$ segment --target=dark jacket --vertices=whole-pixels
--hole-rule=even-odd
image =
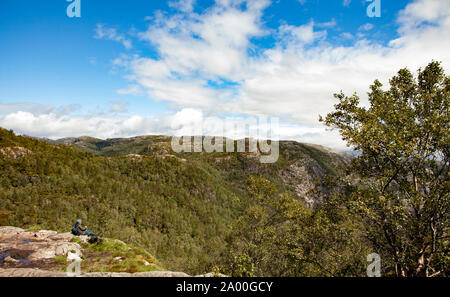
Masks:
[[[87,227],[84,227],[79,223],[78,222],[75,224],[74,231],[75,229],[77,234],[75,235],[83,235],[84,233],[87,229]]]

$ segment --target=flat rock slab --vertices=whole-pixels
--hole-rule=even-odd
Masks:
[[[0,277],[64,277],[68,275],[66,273],[58,272],[54,272],[37,269],[23,268],[14,268],[6,269],[0,268]]]
[[[163,271],[150,271],[152,272],[129,273],[105,272],[83,273],[76,277],[189,277],[189,275],[185,273],[181,272]],[[18,268],[4,269],[0,268],[0,277],[68,277],[69,275],[63,272],[54,272],[37,269],[22,268]]]
[[[74,236],[69,233],[59,233],[55,231],[46,230],[32,231],[27,231],[20,228],[12,227],[0,227],[0,268],[15,268],[48,259],[52,259],[56,256],[61,256],[66,257],[70,252],[80,257],[82,256],[80,244],[70,242]],[[7,263],[4,259],[8,259]]]
[[[182,272],[164,271],[151,271],[149,272],[125,273],[111,272],[97,272],[91,273],[81,274],[82,277],[136,277],[189,277],[191,276],[187,274]]]

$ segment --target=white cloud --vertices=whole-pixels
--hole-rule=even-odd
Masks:
[[[116,91],[118,94],[125,95],[143,95],[144,93],[144,92],[140,86],[135,84],[131,84],[133,85],[129,85],[127,88],[123,89],[120,89]]]
[[[244,137],[265,137],[268,127],[257,126],[258,118],[247,119],[239,117],[220,118],[215,116],[205,116],[199,109],[185,108],[173,114],[168,114],[152,117],[144,117],[136,115],[128,116],[109,115],[79,116],[58,115],[54,113],[48,113],[36,115],[29,112],[19,111],[10,114],[0,119],[0,126],[9,129],[13,129],[16,133],[54,139],[66,137],[76,137],[84,135],[93,136],[103,139],[121,137],[127,137],[143,135],[170,135],[181,136],[188,135],[223,136],[235,139],[240,139]],[[338,140],[336,133],[327,131],[322,127],[315,128],[298,126],[291,124],[281,123],[280,128],[276,132],[280,139],[300,141],[306,143],[320,143],[325,146],[344,149],[344,144]],[[242,126],[242,122],[251,123],[250,127]],[[231,130],[224,129],[230,126],[235,127]],[[262,129],[258,133],[257,128]],[[328,136],[323,140],[324,135]]]
[[[17,103],[12,103],[6,104],[0,103],[0,115],[5,114],[3,115],[7,114],[20,110],[26,111],[35,114],[52,112],[55,109],[53,105],[48,104],[46,105],[34,103],[26,102],[19,102]]]
[[[350,5],[352,0],[343,0],[343,6],[347,6],[346,7]]]
[[[176,1],[171,1],[169,2],[169,6],[180,10],[184,12],[190,12],[193,10],[196,0],[178,0]]]
[[[188,13],[167,17],[160,14],[156,16],[146,32],[141,33],[141,38],[150,42],[158,51],[161,58],[157,60],[143,57],[135,57],[128,65],[134,82],[147,90],[151,99],[169,102],[176,107],[191,107],[218,114],[229,113],[257,115],[281,116],[290,123],[312,128],[321,127],[317,120],[319,115],[324,115],[330,111],[334,102],[332,94],[341,90],[349,94],[357,91],[364,101],[369,85],[377,78],[386,83],[398,69],[407,66],[413,70],[425,65],[432,59],[443,61],[446,68],[450,61],[449,15],[447,6],[434,0],[417,0],[406,7],[399,17],[399,38],[391,41],[387,46],[364,39],[356,40],[352,46],[335,46],[327,42],[327,28],[334,26],[336,21],[318,25],[312,21],[299,26],[282,23],[273,35],[278,39],[276,45],[255,56],[248,53],[253,47],[251,39],[267,33],[261,22],[261,16],[268,1],[255,1],[253,7],[246,10],[237,7],[243,1],[218,1],[216,5],[202,14]],[[224,90],[213,87],[209,82],[221,80],[234,83],[236,88]],[[359,30],[370,30],[374,26],[366,23]],[[352,35],[343,32],[342,38],[352,39]]]
[[[14,103],[4,104],[0,103],[0,116],[5,115],[19,111],[25,111],[35,115],[50,113],[53,113],[57,115],[66,115],[78,110],[82,107],[78,104],[65,105],[57,107],[50,104],[45,105],[37,103],[27,102],[18,102]]]
[[[315,24],[316,27],[321,28],[332,28],[336,26],[337,24],[336,20],[333,17],[329,22],[319,23]]]
[[[110,107],[109,112],[118,113],[124,113],[128,111],[127,109],[128,103],[124,101],[120,100],[110,101]]]
[[[220,77],[240,76],[245,66],[247,55],[247,50],[250,45],[250,38],[266,34],[261,28],[260,19],[262,11],[269,1],[258,0],[247,3],[247,10],[243,11],[235,6],[243,1],[227,1],[221,0],[211,9],[200,15],[193,13],[179,14],[168,17],[157,13],[154,18],[154,22],[149,27],[147,31],[140,34],[141,39],[149,42],[163,55],[163,60],[157,60],[145,58],[137,59],[133,65],[142,75],[149,77],[164,75],[168,77],[174,73],[187,77],[198,77],[198,73],[205,79],[212,79]]]
[[[417,27],[420,27],[425,22],[426,22],[448,26],[449,25],[450,11],[450,5],[444,1],[440,0],[416,0],[408,5],[404,10],[400,12],[398,20],[401,25],[401,32],[406,32],[409,30],[413,30]]]
[[[345,39],[349,40],[354,38],[353,34],[352,34],[348,32],[344,32],[340,34],[341,37]]]
[[[310,22],[304,25],[299,26],[285,25],[287,24],[281,25],[278,29],[278,38],[282,46],[289,47],[295,47],[307,45],[312,43],[318,40],[326,37],[326,31],[314,31],[314,22]]]
[[[102,24],[97,24],[95,31],[95,33],[94,38],[99,39],[111,40],[113,41],[120,42],[126,49],[130,49],[132,48],[132,44],[130,40],[126,38],[123,34],[119,34],[115,28],[109,28]]]
[[[104,138],[111,137],[117,137],[129,135],[138,132],[146,133],[151,131],[140,130],[137,124],[131,122],[137,118],[132,118],[126,119],[115,116],[116,117],[94,116],[90,117],[61,115],[61,117],[53,113],[34,115],[28,112],[19,111],[10,114],[0,119],[0,126],[4,127],[8,129],[12,129],[18,133],[41,137],[47,137],[55,139],[65,137],[86,135]]]
[[[263,10],[270,2],[256,0],[247,3],[247,8],[243,9],[239,0],[222,0],[200,15],[189,10],[168,17],[160,13],[152,17],[148,30],[139,34],[140,38],[155,47],[160,58],[156,59],[139,56],[122,56],[114,63],[129,70],[130,87],[117,92],[122,94],[145,93],[153,100],[167,102],[176,110],[181,111],[175,118],[180,121],[205,115],[220,116],[225,114],[278,116],[283,119],[281,137],[342,148],[342,142],[335,132],[327,132],[317,119],[331,110],[334,103],[333,93],[343,90],[347,95],[357,91],[365,104],[370,84],[377,78],[384,83],[402,67],[407,67],[413,71],[424,66],[433,59],[443,62],[444,68],[448,71],[450,64],[450,7],[440,0],[417,0],[407,5],[406,9],[398,14],[398,37],[386,45],[344,34],[340,37],[355,40],[351,46],[334,45],[327,42],[327,28],[311,21],[301,25],[281,24],[272,34],[276,39],[276,44],[270,49],[261,49],[254,55],[252,39],[269,33],[262,23]],[[74,136],[85,134],[101,137],[117,137],[153,133],[170,134],[178,131],[172,114],[161,118],[92,116],[87,118],[48,113],[43,115],[20,109],[0,119],[0,126],[43,134],[49,128],[47,135]],[[216,87],[222,83],[234,86],[229,88]]]
[[[373,29],[374,25],[370,23],[367,23],[365,24],[361,26],[360,26],[358,30],[361,31],[369,31]]]

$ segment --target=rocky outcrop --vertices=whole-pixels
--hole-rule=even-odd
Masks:
[[[147,272],[127,273],[108,272],[104,272],[82,273],[78,275],[70,275],[65,272],[60,272],[48,271],[34,268],[16,268],[6,269],[0,268],[0,277],[66,277],[70,276],[85,277],[189,277],[191,276],[183,272],[163,271],[151,271]],[[201,275],[195,277],[228,277],[223,274],[219,274],[211,272]]]
[[[297,161],[288,167],[280,171],[279,175],[283,181],[292,191],[297,198],[303,200],[310,208],[314,206],[314,204],[322,202],[322,197],[317,193],[310,191],[316,188],[317,181],[319,181],[325,176],[326,172],[324,168],[319,165],[317,161],[308,157],[306,157]]]
[[[189,275],[183,272],[161,271],[140,272],[136,273],[110,272],[104,272],[82,273],[78,275],[74,274],[69,274],[64,272],[60,272],[48,271],[40,269],[34,268],[16,268],[4,269],[0,268],[0,277],[67,277],[71,276],[84,277],[189,277]]]
[[[69,273],[58,271],[51,271],[52,264],[57,256],[66,260],[68,268],[71,263],[75,263],[82,260],[82,249],[80,244],[71,241],[75,236],[69,233],[59,233],[47,230],[29,231],[15,227],[0,227],[0,277],[64,277],[68,276],[89,277],[187,277],[191,276],[183,272],[163,271],[151,271],[131,273],[121,272],[111,272]],[[79,236],[77,241],[81,243],[88,243],[88,236]],[[126,244],[118,240],[111,240],[124,245]],[[199,276],[214,276],[212,273]]]
[[[15,160],[21,158],[25,157],[24,156],[33,154],[32,151],[29,150],[23,147],[17,146],[13,147],[10,147],[0,148],[0,155],[2,155],[7,158],[11,158]]]
[[[0,267],[5,268],[34,267],[47,266],[44,264],[48,262],[58,256],[66,257],[70,254],[75,259],[81,258],[82,254],[80,245],[71,241],[74,236],[69,233],[58,233],[55,231],[42,230],[38,231],[26,231],[20,228],[12,227],[0,227]]]
[[[0,268],[0,277],[66,277],[67,275],[66,273],[62,272],[58,272],[48,271],[34,268],[12,268],[6,269]]]
[[[326,176],[338,175],[340,171],[340,167],[350,163],[353,157],[347,153],[331,150],[318,145],[308,144],[304,144],[292,141],[285,141],[280,143],[281,149],[288,164],[288,166],[278,171],[278,175],[281,179],[283,183],[294,195],[298,199],[304,201],[309,208],[320,205],[326,195],[325,188],[320,185],[325,180]]]

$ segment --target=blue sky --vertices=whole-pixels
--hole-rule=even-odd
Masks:
[[[19,133],[56,138],[86,134],[103,138],[155,133],[176,134],[179,126],[173,124],[184,121],[197,126],[199,118],[234,116],[248,117],[262,115],[281,118],[283,130],[281,137],[342,148],[342,143],[336,135],[326,131],[317,121],[318,114],[327,112],[333,103],[332,94],[342,89],[347,92],[358,91],[363,97],[374,78],[386,79],[405,66],[415,70],[433,59],[443,61],[445,68],[449,60],[448,31],[449,9],[443,0],[381,0],[381,18],[369,18],[365,12],[370,2],[359,0],[277,0],[157,1],[131,0],[127,1],[81,0],[81,18],[68,18],[66,8],[70,3],[63,0],[2,0],[0,6],[0,126],[13,129]]]

